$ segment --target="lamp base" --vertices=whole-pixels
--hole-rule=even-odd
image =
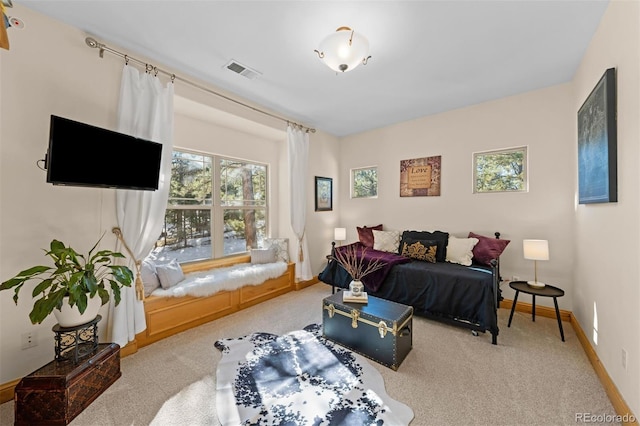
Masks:
[[[540,282],[536,281],[527,281],[527,284],[532,287],[537,288],[541,288],[545,287],[545,283]]]

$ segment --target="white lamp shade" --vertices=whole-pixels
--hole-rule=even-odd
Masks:
[[[549,255],[548,240],[538,240],[528,239],[523,241],[524,258],[531,260],[549,260]]]
[[[334,231],[334,239],[337,241],[345,241],[346,239],[346,228],[335,228]]]
[[[338,72],[348,72],[355,68],[368,57],[369,49],[369,43],[366,38],[347,27],[341,27],[336,30],[336,32],[329,35],[320,43],[319,48],[320,55],[328,67]]]

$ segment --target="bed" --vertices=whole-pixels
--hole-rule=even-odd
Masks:
[[[498,329],[497,318],[497,311],[501,297],[500,293],[499,256],[483,263],[473,262],[469,266],[445,261],[430,262],[409,258],[396,253],[383,252],[367,246],[365,263],[374,258],[382,258],[387,265],[383,268],[367,276],[362,280],[368,294],[374,296],[412,306],[416,315],[471,329],[475,333],[488,331],[492,336],[492,343],[497,344]],[[345,250],[347,246],[337,247],[333,246],[327,265],[319,275],[319,280],[332,286],[334,292],[336,288],[348,289],[352,278],[335,258],[335,250]],[[365,247],[360,241],[352,244],[361,250]]]

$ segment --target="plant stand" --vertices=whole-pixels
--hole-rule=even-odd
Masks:
[[[79,360],[95,351],[98,347],[98,333],[97,324],[101,319],[101,315],[97,315],[95,319],[87,323],[72,327],[62,327],[57,323],[52,329],[55,334],[55,361],[72,360],[75,365]]]

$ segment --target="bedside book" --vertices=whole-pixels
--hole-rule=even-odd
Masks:
[[[343,302],[360,303],[367,303],[368,301],[368,297],[366,292],[362,292],[360,296],[353,296],[350,291],[343,291],[343,298],[342,296]]]

